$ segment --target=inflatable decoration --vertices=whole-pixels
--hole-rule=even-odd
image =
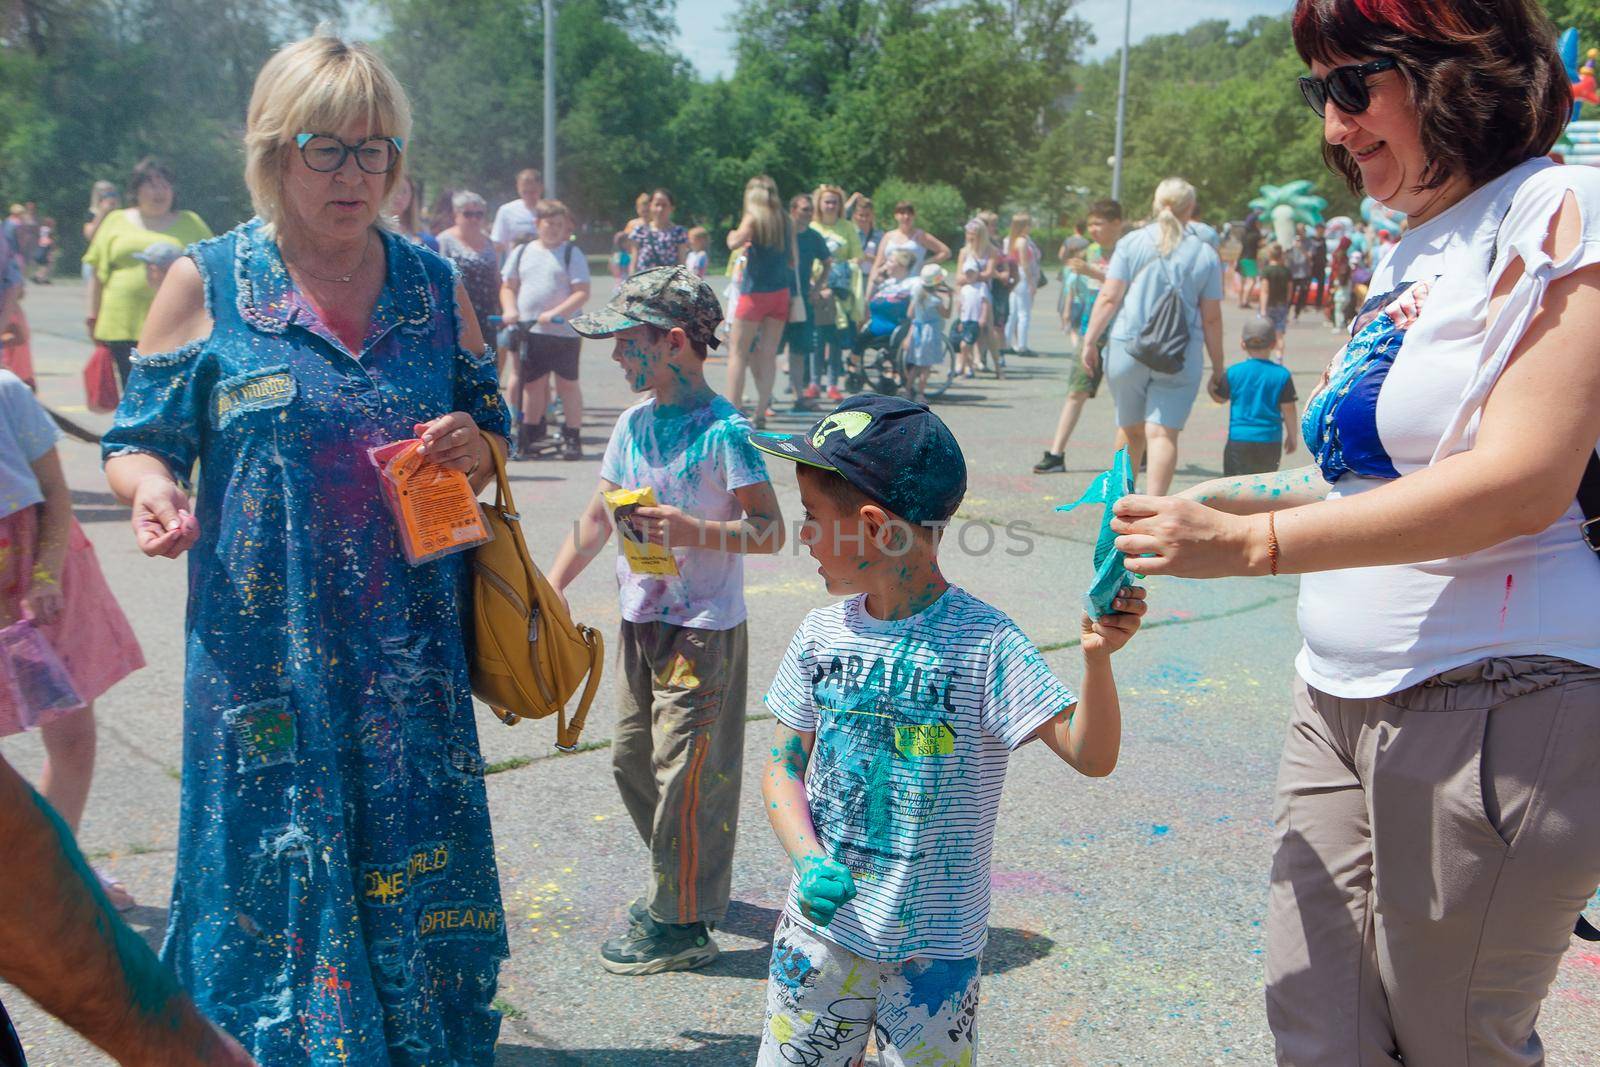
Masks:
[[[1580,115],[1582,102],[1600,106],[1600,95],[1597,91],[1595,68],[1595,60],[1600,54],[1600,50],[1590,49],[1587,54],[1585,63],[1578,73],[1578,79],[1571,85],[1574,99],[1574,119]]]
[[[1553,149],[1562,161],[1573,164],[1600,165],[1600,120],[1580,118],[1583,104],[1588,103],[1600,107],[1600,88],[1597,84],[1596,63],[1600,50],[1589,48],[1582,66],[1578,66],[1578,32],[1570,27],[1559,36],[1558,47],[1572,91],[1574,101],[1571,119]]]
[[[1392,241],[1398,239],[1401,233],[1405,217],[1404,213],[1386,207],[1368,195],[1363,199],[1360,210],[1363,220],[1379,235]]]
[[[1307,180],[1298,180],[1282,185],[1263,185],[1259,189],[1261,195],[1250,201],[1249,206],[1256,211],[1271,218],[1276,239],[1280,246],[1287,248],[1294,238],[1294,225],[1299,222],[1311,227],[1322,222],[1322,212],[1327,206],[1327,199],[1313,194],[1314,182]]]
[[[1349,216],[1339,215],[1325,220],[1325,244],[1330,254],[1336,249],[1342,239],[1351,236],[1355,228],[1355,223]]]

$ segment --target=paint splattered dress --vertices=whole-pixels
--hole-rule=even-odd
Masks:
[[[492,352],[476,357],[458,346],[452,268],[439,256],[387,234],[388,275],[358,359],[347,352],[291,283],[276,246],[254,221],[189,250],[204,279],[213,335],[172,352],[140,355],[104,452],[156,454],[182,479],[199,459],[197,511],[202,533],[189,558],[182,801],[176,876],[164,956],[207,1015],[237,1037],[264,1064],[452,1065],[490,1063],[500,1019],[490,1006],[507,947],[460,622],[466,575],[461,554],[414,568],[405,563],[364,450],[412,434],[414,422],[464,410],[486,430],[504,435],[508,417],[497,394]]]

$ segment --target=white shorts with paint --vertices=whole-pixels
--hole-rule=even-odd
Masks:
[[[920,957],[889,963],[866,959],[813,934],[783,916],[775,933],[769,977],[766,1018],[757,1067],[857,1067],[864,1062],[869,1039],[875,1032],[880,1067],[972,1067],[977,1061],[975,1019],[979,995],[979,956],[955,961]]]

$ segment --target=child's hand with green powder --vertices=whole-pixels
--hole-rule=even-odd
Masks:
[[[805,789],[805,774],[815,734],[798,732],[780,723],[776,728],[776,734],[763,780],[762,792],[770,823],[793,863],[798,876],[797,893],[805,916],[820,926],[829,925],[840,907],[855,897],[857,891],[850,870],[829,855],[817,839]]]
[[[832,920],[838,908],[856,896],[857,891],[850,871],[842,864],[828,856],[811,854],[794,861],[800,878],[798,892],[801,908],[805,915],[819,926],[827,926]]]

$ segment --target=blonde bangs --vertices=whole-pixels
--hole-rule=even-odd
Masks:
[[[288,153],[295,150],[294,138],[301,133],[336,133],[350,127],[365,127],[369,136],[410,137],[412,118],[408,95],[384,63],[363,44],[346,42],[335,36],[319,34],[284,47],[264,65],[256,81],[249,108],[246,132],[246,179],[256,211],[272,233],[282,220],[282,186]],[[406,153],[402,151],[399,163],[385,177],[385,199],[405,176]],[[391,221],[380,216],[380,224],[393,228]]]

